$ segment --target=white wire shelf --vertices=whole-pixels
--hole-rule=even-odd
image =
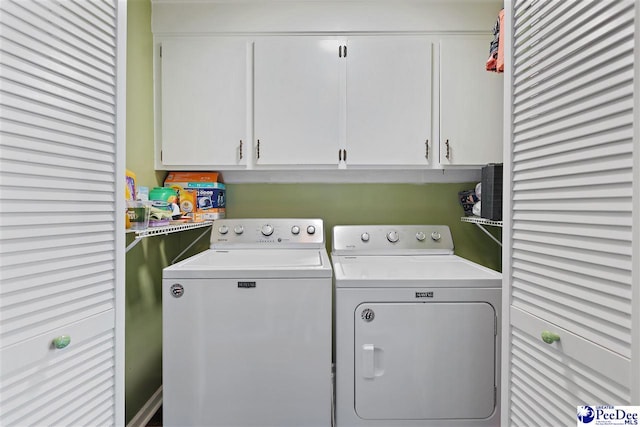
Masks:
[[[489,237],[501,247],[502,247],[502,243],[489,232],[484,226],[491,226],[502,227],[503,224],[502,221],[497,221],[475,216],[464,216],[466,217],[461,217],[461,221],[475,224],[479,228]]]
[[[164,226],[152,227],[142,230],[135,230],[127,229],[127,232],[132,232],[136,234],[136,238],[142,238],[150,236],[159,235],[164,235],[187,230],[192,229],[206,227],[212,225],[214,221],[206,221],[202,222],[198,222],[177,224],[172,224]]]
[[[144,238],[160,235],[166,235],[183,231],[211,226],[214,221],[206,221],[202,222],[198,222],[178,224],[173,224],[164,226],[152,227],[142,230],[136,230],[126,229],[127,233],[135,233],[135,239],[125,248],[125,253],[132,249],[135,246]],[[209,231],[205,230],[202,234],[197,237],[192,243],[175,258],[172,262],[173,263],[189,249]]]
[[[467,216],[465,217],[461,217],[461,221],[471,223],[482,225],[485,225],[501,227],[503,226],[503,222],[501,221],[492,220],[480,217],[474,216]]]

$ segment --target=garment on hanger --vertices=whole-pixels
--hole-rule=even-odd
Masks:
[[[486,71],[503,72],[504,70],[504,8],[499,13],[493,30],[494,38],[490,45],[490,52],[489,58],[486,63]]]

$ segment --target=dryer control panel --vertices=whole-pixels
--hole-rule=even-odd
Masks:
[[[296,248],[300,247],[311,248],[319,248],[324,247],[325,242],[323,222],[321,219],[303,219],[287,218],[255,219],[227,219],[215,220],[212,230],[211,239],[211,248],[219,249],[228,247],[239,248]]]
[[[393,255],[416,254],[452,254],[454,247],[451,233],[448,226],[440,225],[351,225],[347,226],[335,226],[333,230],[332,253],[336,255]]]

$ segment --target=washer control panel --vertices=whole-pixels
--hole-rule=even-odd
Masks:
[[[381,255],[394,254],[452,254],[454,247],[450,230],[448,226],[440,225],[351,225],[349,226],[334,226],[333,231],[332,250],[333,254],[348,254],[352,255],[363,254]]]
[[[273,218],[271,219],[225,219],[215,220],[212,228],[211,241],[211,247],[218,249],[225,247],[259,248],[266,247],[324,247],[325,241],[323,223],[322,219],[291,219]]]

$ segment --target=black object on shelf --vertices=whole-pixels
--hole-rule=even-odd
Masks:
[[[481,177],[481,217],[492,220],[498,221],[502,221],[502,207],[503,185],[503,163],[493,163],[482,168]]]

